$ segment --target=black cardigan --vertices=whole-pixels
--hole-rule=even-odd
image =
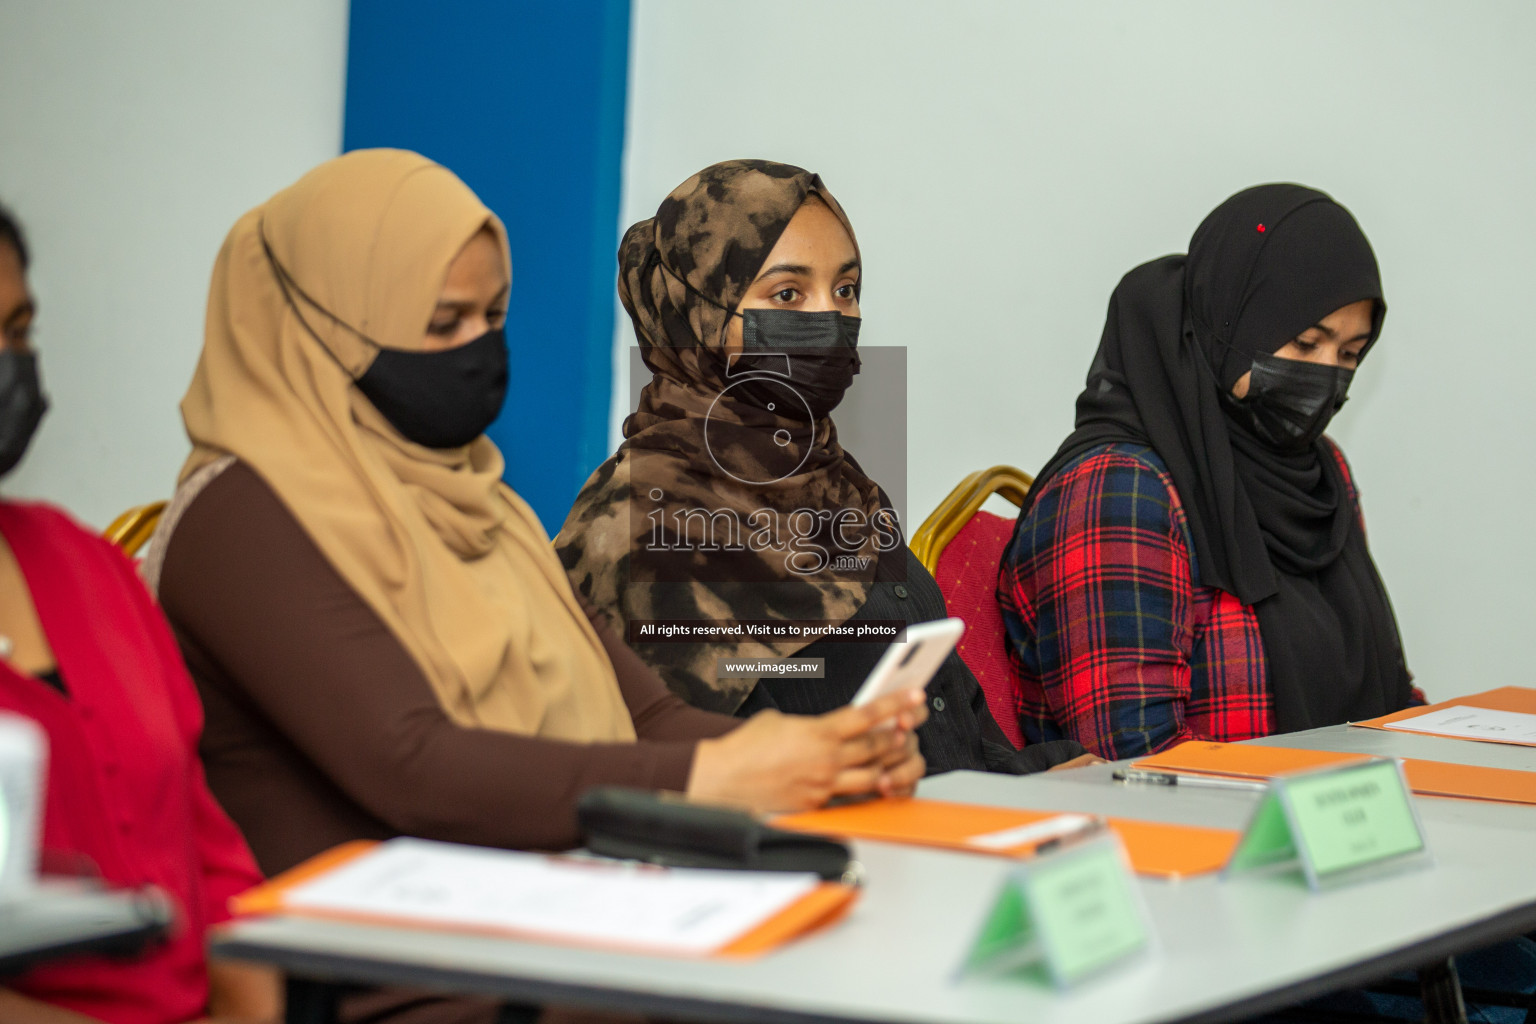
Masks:
[[[964,769],[1020,774],[1041,771],[1085,753],[1078,743],[1068,740],[1046,742],[1015,750],[990,713],[978,681],[960,657],[952,651],[928,685],[929,719],[917,732],[929,774]],[[886,649],[886,644],[822,638],[794,654],[794,660],[825,658],[824,679],[774,677],[761,679],[737,712],[742,718],[768,708],[796,714],[821,714],[848,703]],[[909,625],[944,618],[948,614],[939,584],[905,545],[881,556],[867,602],[847,621],[849,625],[873,621],[900,621]]]

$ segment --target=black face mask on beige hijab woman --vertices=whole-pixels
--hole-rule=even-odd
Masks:
[[[502,408],[509,382],[509,355],[504,330],[498,327],[463,345],[447,350],[420,352],[381,348],[368,370],[355,381],[358,388],[402,436],[428,448],[447,449],[467,445],[491,426]]]
[[[263,238],[263,249],[288,306],[322,350],[331,352],[305,317],[295,296],[378,351],[368,369],[355,379],[355,385],[394,428],[408,440],[428,448],[449,449],[466,446],[490,428],[504,404],[509,382],[509,354],[504,329],[497,325],[473,340],[450,348],[425,351],[410,351],[385,347],[311,298],[284,268]]]

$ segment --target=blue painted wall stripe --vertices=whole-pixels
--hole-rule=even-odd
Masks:
[[[628,58],[629,0],[439,0],[354,0],[351,6],[343,149],[391,146],[416,150],[454,170],[507,224],[513,260],[513,288],[507,314],[513,375],[507,403],[490,433],[507,456],[507,481],[531,503],[551,533],[558,530],[581,484],[608,453],[608,416],[611,391],[614,287]]]

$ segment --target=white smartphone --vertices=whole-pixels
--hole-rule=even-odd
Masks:
[[[964,632],[964,622],[957,617],[911,625],[889,646],[850,702],[850,706],[862,706],[883,696],[909,689],[924,689]]]

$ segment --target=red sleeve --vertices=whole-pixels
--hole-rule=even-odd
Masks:
[[[1003,566],[1000,582],[1011,656],[1023,680],[1038,680],[1044,719],[1092,752],[1108,758],[1140,756],[1197,737],[1184,718],[1191,691],[1191,657],[1193,646],[1193,583],[1190,559],[1171,486],[1154,468],[1127,454],[1105,452],[1090,456],[1055,478],[1037,499]]]

